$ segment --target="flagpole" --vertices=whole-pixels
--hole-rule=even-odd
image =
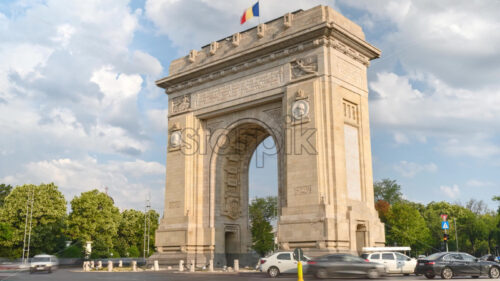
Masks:
[[[259,14],[258,18],[259,24],[260,26],[261,23],[261,19],[260,21],[261,15],[261,11],[260,0],[258,0]]]

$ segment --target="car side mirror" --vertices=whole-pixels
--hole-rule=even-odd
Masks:
[[[474,259],[476,263],[477,262],[480,260],[477,258]]]
[[[407,258],[407,261],[411,261],[411,258]]]

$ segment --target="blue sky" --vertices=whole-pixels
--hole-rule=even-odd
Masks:
[[[167,97],[153,82],[167,75],[170,61],[210,42],[257,25],[257,18],[240,26],[239,21],[242,12],[255,2],[244,0],[87,0],[19,0],[0,2],[0,126],[0,182],[13,184],[55,182],[69,199],[83,191],[107,188],[120,208],[141,208],[148,193],[152,193],[152,205],[162,211],[165,179]],[[426,203],[437,199],[463,203],[472,198],[483,200],[493,209],[492,195],[500,195],[500,27],[500,1],[473,1],[349,0],[337,1],[261,0],[262,22],[289,12],[322,4],[331,6],[362,26],[368,41],[382,50],[382,58],[372,62],[369,70],[370,110],[374,177],[397,179],[407,199]],[[251,169],[251,196],[276,194],[276,164],[272,157],[265,160],[264,169]]]

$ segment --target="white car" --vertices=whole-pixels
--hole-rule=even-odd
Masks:
[[[385,265],[386,273],[391,274],[401,274],[408,275],[414,273],[417,262],[417,260],[409,257],[401,253],[397,252],[374,252],[370,253],[365,253],[360,256],[368,261],[373,262],[379,263]]]
[[[261,258],[259,262],[260,272],[267,272],[268,276],[273,278],[277,277],[281,274],[297,274],[298,263],[293,257],[293,252],[277,252],[265,258]],[[307,268],[307,262],[309,258],[304,256],[304,260],[302,261],[303,271],[305,272]]]
[[[59,263],[57,257],[50,255],[40,254],[42,255],[35,255],[32,259],[30,265],[30,273],[32,273],[40,271],[46,271],[50,273],[58,268]]]

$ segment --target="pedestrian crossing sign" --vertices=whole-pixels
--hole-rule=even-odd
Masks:
[[[450,228],[449,226],[449,222],[447,221],[442,221],[442,229],[445,230],[449,229]]]

